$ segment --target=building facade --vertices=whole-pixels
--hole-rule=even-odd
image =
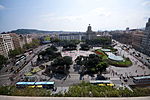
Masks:
[[[8,54],[10,50],[14,50],[14,47],[12,39],[10,35],[8,34],[0,34],[0,55],[2,55],[6,57],[8,57]]]
[[[141,50],[141,46],[143,35],[144,37],[144,32],[139,30],[140,31],[136,30],[138,31],[134,31],[132,34],[132,47],[137,50],[140,51]]]
[[[15,33],[9,33],[12,38],[12,39],[14,46],[15,49],[20,48],[24,47],[23,46],[21,43],[20,38],[20,36]]]
[[[80,33],[71,33],[69,34],[59,34],[59,36],[58,36],[60,40],[81,40],[82,38],[82,34]]]
[[[150,17],[147,23],[146,22],[146,27],[144,33],[144,35],[142,39],[141,48],[141,52],[149,56],[150,56]]]
[[[32,36],[28,34],[24,35],[19,35],[20,39],[20,44],[22,48],[24,46],[22,45],[28,44],[32,42]]]

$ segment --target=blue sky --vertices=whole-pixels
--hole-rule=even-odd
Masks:
[[[44,30],[73,31],[86,31],[88,24],[91,24],[92,28],[94,31],[101,30],[106,30],[125,29],[126,27],[135,28],[144,28],[147,21],[150,16],[150,0],[0,0],[0,32],[6,31],[5,32],[17,29],[40,29]]]

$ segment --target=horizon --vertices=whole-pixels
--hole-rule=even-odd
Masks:
[[[0,32],[6,32],[19,29],[32,29],[50,31],[70,31],[85,32],[87,29],[88,24],[91,24],[93,32],[94,31],[102,31],[109,30],[107,31],[116,30],[125,30],[127,26],[131,29],[138,29],[145,28],[146,22],[147,22],[149,17],[150,17],[150,1],[148,0],[94,0],[60,0],[62,1],[46,0],[41,1],[39,0],[29,0],[31,1],[23,0],[12,0],[14,1],[6,0],[1,0],[0,3]]]

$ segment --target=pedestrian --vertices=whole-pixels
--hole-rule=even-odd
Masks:
[[[69,73],[69,78],[71,78],[70,74]]]
[[[146,71],[144,71],[144,75],[146,75]]]

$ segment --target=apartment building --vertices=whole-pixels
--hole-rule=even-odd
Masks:
[[[8,54],[10,50],[14,50],[14,47],[13,43],[12,38],[9,34],[0,34],[0,55],[2,55],[6,57],[8,57]]]

